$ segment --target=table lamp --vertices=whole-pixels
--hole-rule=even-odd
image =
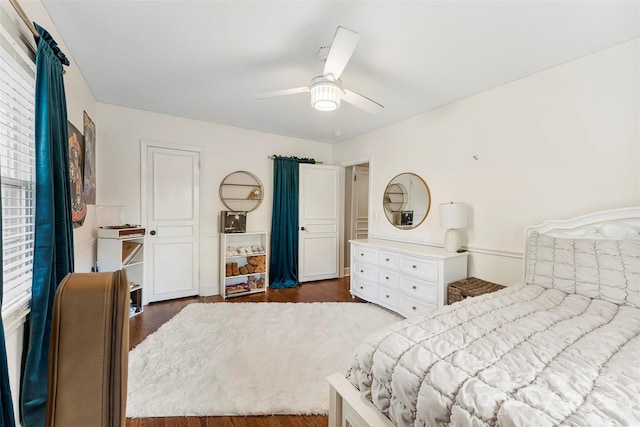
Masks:
[[[467,218],[466,205],[461,202],[449,202],[451,203],[440,204],[439,208],[440,212],[440,226],[446,229],[444,247],[446,251],[454,252],[460,249],[462,245],[462,239],[458,229],[465,228],[467,224]]]

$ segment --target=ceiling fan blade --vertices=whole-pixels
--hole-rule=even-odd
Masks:
[[[383,110],[384,106],[368,98],[349,90],[344,89],[344,94],[341,99],[357,107],[370,113],[377,113]]]
[[[330,48],[325,65],[323,75],[332,75],[335,80],[339,79],[339,78],[351,57],[356,47],[360,37],[360,35],[343,27],[338,27]]]
[[[295,88],[275,91],[256,94],[255,97],[260,100],[262,99],[281,96],[296,94],[301,93],[309,92],[309,87],[298,87],[300,88]]]

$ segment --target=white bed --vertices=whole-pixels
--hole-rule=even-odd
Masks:
[[[640,207],[606,211],[562,221],[549,221],[526,231],[524,284],[456,303],[426,316],[407,319],[368,337],[355,351],[346,376],[339,373],[328,377],[331,387],[330,426],[431,426],[442,425],[471,426],[640,425],[640,213]]]

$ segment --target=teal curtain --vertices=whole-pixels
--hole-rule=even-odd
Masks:
[[[315,163],[314,159],[301,159],[294,157],[285,157],[275,156],[274,161],[273,200],[271,236],[270,268],[269,272],[271,288],[276,289],[296,287],[299,283],[298,272],[298,260],[299,194],[299,163]]]
[[[3,269],[0,269],[0,427],[15,427],[15,422],[14,411],[10,387],[8,369],[6,348],[4,328],[2,321],[2,314],[1,310],[3,299]],[[2,241],[2,227],[0,227],[0,241]],[[2,223],[1,210],[0,211],[0,223]]]
[[[28,427],[44,427],[46,408],[48,361],[52,311],[55,293],[60,282],[68,273],[73,271],[74,262],[73,251],[73,235],[68,148],[68,131],[66,101],[63,77],[63,65],[69,65],[69,61],[46,30],[35,24],[40,36],[37,40],[35,102],[35,147],[36,175],[34,256],[31,311],[28,326],[28,343],[22,387],[21,403],[23,426]]]

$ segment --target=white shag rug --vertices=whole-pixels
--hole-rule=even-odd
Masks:
[[[292,414],[296,415],[327,414],[329,410],[329,387],[325,377],[335,372],[345,371],[347,363],[358,343],[369,334],[401,319],[398,315],[371,304],[355,303],[210,303],[189,305],[130,352],[129,356],[127,417],[250,415]]]

